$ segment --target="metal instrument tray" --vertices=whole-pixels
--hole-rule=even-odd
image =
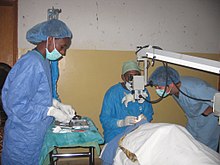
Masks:
[[[56,121],[55,120],[55,125],[60,126],[62,128],[67,128],[72,129],[70,128],[75,129],[89,129],[89,124],[87,120],[85,119],[74,119],[76,120],[72,120],[68,123],[63,123]]]

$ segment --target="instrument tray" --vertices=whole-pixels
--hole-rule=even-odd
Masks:
[[[68,123],[63,123],[56,121],[55,120],[55,125],[62,127],[60,128],[65,128],[80,129],[89,129],[89,124],[87,120],[85,119],[75,119],[77,120],[72,120]]]

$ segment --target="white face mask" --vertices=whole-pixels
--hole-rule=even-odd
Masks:
[[[55,38],[53,38],[54,50],[51,52],[49,52],[47,46],[48,48],[48,37],[47,39],[46,54],[46,58],[49,60],[53,60],[51,61],[57,60],[62,57],[62,56],[56,48],[55,45]]]
[[[132,88],[132,83],[128,82],[125,82],[125,85],[128,90],[130,91],[134,90]]]

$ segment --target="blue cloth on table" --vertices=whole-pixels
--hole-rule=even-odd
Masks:
[[[127,127],[125,131],[118,135],[108,143],[103,152],[101,158],[103,162],[102,161],[102,165],[112,165],[113,163],[114,157],[115,157],[118,146],[118,141],[119,143],[120,138],[132,131],[139,127],[141,125],[145,123],[149,123],[148,122],[147,120],[143,120],[138,123],[134,125],[132,125],[128,127]]]
[[[82,132],[59,133],[53,133],[51,129],[55,127],[54,123],[48,130],[45,137],[43,146],[41,152],[40,160],[39,164],[41,165],[43,164],[48,165],[49,163],[49,153],[54,150],[54,147],[80,147],[93,147],[96,149],[98,156],[100,153],[100,149],[99,144],[103,144],[104,142],[104,140],[98,131],[91,119],[86,117],[83,117],[84,120],[85,118],[88,122],[90,127],[84,131]]]

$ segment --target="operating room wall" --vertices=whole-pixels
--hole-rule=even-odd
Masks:
[[[47,20],[47,10],[53,7],[56,9],[61,9],[62,11],[59,16],[60,19],[66,22],[74,34],[73,44],[71,45],[71,49],[93,50],[115,50],[134,51],[137,45],[146,45],[144,44],[156,45],[166,50],[182,52],[219,53],[220,51],[220,40],[219,36],[220,32],[220,23],[219,19],[220,11],[220,5],[219,0],[36,0],[18,0],[18,48],[31,48],[33,45],[26,43],[25,34],[28,29],[34,25],[42,21]]]
[[[94,122],[102,134],[103,131],[99,119],[99,115],[101,110],[103,98],[106,91],[113,85],[121,81],[121,67],[123,62],[129,60],[135,60],[135,53],[132,51],[118,51],[96,50],[75,50],[71,49],[67,51],[67,56],[62,59],[59,63],[60,71],[60,75],[58,83],[58,92],[62,101],[67,104],[71,104],[79,115],[86,116],[90,117]],[[182,111],[175,101],[171,97],[167,97],[167,98],[156,104],[152,104],[155,112],[153,122],[163,122],[174,123],[179,124],[184,126],[186,122],[186,119]],[[217,87],[219,75],[213,74],[205,72],[168,64],[178,70],[181,75],[188,75],[198,77],[203,79],[207,81],[215,87]],[[207,58],[214,60],[220,60],[220,54],[215,54],[187,53],[199,57]],[[148,87],[149,92],[150,90],[151,99],[154,100],[158,98],[153,88]],[[149,68],[149,74],[158,66],[162,64],[160,62],[156,62],[154,67]],[[28,50],[23,49],[19,50],[24,53]]]
[[[144,45],[146,44],[157,45],[166,50],[180,52],[186,52],[194,55],[217,60],[220,60],[220,24],[219,18],[220,12],[220,5],[219,0],[154,0],[108,0],[43,0],[18,0],[18,39],[19,57],[27,50],[34,47],[25,40],[26,31],[34,25],[47,19],[47,10],[53,6],[62,10],[59,19],[63,20],[70,28],[74,32],[73,42],[67,53],[67,56],[60,61],[60,75],[58,83],[58,92],[62,102],[73,105],[79,115],[87,116],[92,118],[100,131],[103,132],[99,120],[99,115],[104,94],[109,87],[120,81],[121,67],[122,63],[127,60],[135,59],[134,51],[137,45]],[[172,99],[168,97],[160,103],[153,105],[155,113],[153,122],[167,122],[185,125],[186,120],[182,111]],[[181,74],[199,77],[208,81],[215,87],[218,83],[218,76],[173,65]],[[153,90],[149,88],[153,100],[157,97]],[[151,68],[149,74],[155,69]],[[158,62],[155,66],[161,65]]]
[[[121,81],[121,67],[123,62],[129,60],[135,60],[135,56],[134,52],[130,51],[118,51],[74,50],[70,50],[67,57],[60,61],[60,77],[58,85],[58,90],[62,101],[69,104],[73,105],[79,115],[88,116],[92,118],[100,131],[102,133],[102,128],[99,119],[99,115],[101,110],[103,98],[105,93],[109,87]],[[178,124],[185,125],[186,119],[182,111],[176,103],[172,98],[173,97],[169,97],[157,104],[154,104],[153,106],[155,113],[153,122],[165,122],[174,123]],[[185,68],[178,66],[170,65],[177,69],[181,75],[189,75],[201,78],[207,81],[214,86],[217,87],[219,77],[217,75]],[[219,59],[219,55],[214,54],[210,55],[200,54],[195,54],[204,57],[213,57],[210,59]],[[152,88],[148,88],[150,92],[152,101],[153,100],[158,98],[155,92]],[[149,70],[149,74],[158,66],[162,64],[160,62],[156,62],[155,66]]]

